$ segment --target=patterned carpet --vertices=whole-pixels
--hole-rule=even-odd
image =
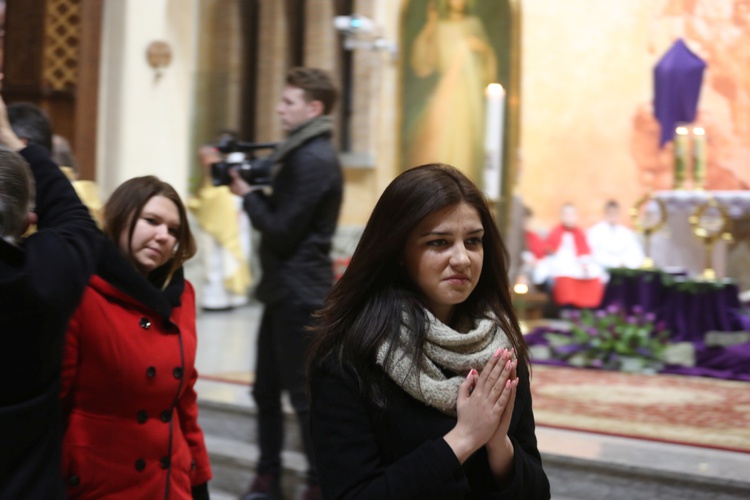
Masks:
[[[721,449],[750,453],[750,383],[673,375],[641,375],[602,371],[536,365],[533,369],[532,387],[534,412],[537,425]],[[204,380],[244,385],[249,385],[254,375],[249,372],[228,372],[201,376]]]
[[[641,375],[570,368],[534,366],[532,384],[534,414],[538,425],[713,448],[750,453],[750,383],[671,375]]]

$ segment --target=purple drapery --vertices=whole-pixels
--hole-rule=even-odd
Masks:
[[[702,60],[689,49],[682,39],[678,39],[662,58],[654,69],[654,83],[655,87],[654,104],[655,115],[661,126],[660,146],[673,139],[675,128],[678,122],[691,122],[695,119],[701,86],[706,63]]]

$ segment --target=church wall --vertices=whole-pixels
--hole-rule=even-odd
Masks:
[[[187,193],[190,158],[189,151],[197,33],[197,0],[120,0],[106,2],[104,10],[100,83],[97,176],[104,197],[122,182],[134,176],[153,174],[172,184],[181,193]],[[172,61],[159,78],[146,61],[146,49],[149,43],[156,40],[165,40],[172,49]]]
[[[612,197],[628,208],[639,196],[649,191],[673,188],[672,142],[658,147],[659,124],[653,116],[653,69],[678,38],[682,38],[692,52],[706,63],[695,122],[706,129],[707,142],[707,167],[706,190],[745,190],[750,188],[750,104],[750,87],[746,69],[750,51],[750,16],[742,0],[659,0],[607,1],[571,0],[564,2],[522,0],[522,171],[518,190],[537,215],[536,225],[547,228],[555,222],[559,205],[569,200],[579,207],[583,226],[599,220],[603,203]]]
[[[369,50],[355,50],[354,55],[354,103],[351,123],[352,155],[344,155],[345,175],[345,191],[341,225],[364,225],[380,194],[398,172],[395,150],[395,131],[397,99],[398,94],[396,88],[397,64],[388,53]],[[371,0],[360,0],[355,3],[354,11],[371,19],[378,25],[384,38],[394,41],[399,37],[397,24],[400,0],[386,0],[375,2]]]
[[[589,225],[599,220],[606,200],[613,197],[626,207],[632,205],[642,193],[630,148],[633,119],[637,106],[650,101],[652,90],[652,69],[648,52],[649,0],[621,1],[570,0],[565,2],[550,2],[543,0],[523,0],[522,9],[521,172],[518,189],[524,200],[534,211],[537,225],[548,228],[556,222],[559,207],[568,200],[578,207],[582,225]]]
[[[579,207],[583,226],[598,221],[604,201],[613,197],[627,208],[651,186],[664,188],[668,174],[660,185],[644,173],[639,142],[639,120],[650,113],[653,67],[675,38],[686,33],[673,27],[686,25],[679,5],[697,5],[689,15],[727,18],[727,13],[702,13],[708,0],[682,3],[669,0],[617,0],[550,2],[543,0],[521,0],[521,108],[518,192],[537,214],[535,225],[544,229],[555,223],[559,206],[569,200]],[[199,3],[203,0],[127,0],[106,2],[103,33],[98,160],[98,178],[105,195],[126,178],[147,173],[161,175],[186,194],[194,153],[190,137],[190,123],[201,116],[201,110],[193,109],[198,57]],[[353,52],[354,89],[351,122],[351,151],[341,154],[345,170],[345,198],[340,222],[342,226],[363,226],[383,189],[399,173],[399,65],[388,53],[361,49]],[[257,81],[256,141],[284,139],[275,111],[289,64],[288,25],[283,2],[261,2]],[[333,0],[306,0],[305,60],[336,73],[340,67],[340,37],[332,30]],[[387,40],[399,41],[401,15],[407,0],[356,0],[353,11],[371,18]],[[173,61],[158,81],[144,56],[148,42],[164,38],[173,48]],[[705,84],[701,103],[720,121],[729,122],[727,100]],[[669,170],[669,148],[648,154],[660,156]],[[236,110],[221,110],[232,124],[237,120]],[[732,0],[717,0],[724,10],[731,9]],[[236,93],[236,80],[229,90]],[[691,42],[698,54],[702,48]]]

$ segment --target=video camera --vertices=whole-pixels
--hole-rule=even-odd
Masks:
[[[250,143],[237,141],[228,137],[222,139],[216,146],[217,150],[224,155],[238,152],[245,153],[245,157],[240,161],[220,161],[211,164],[211,171],[212,185],[217,186],[228,185],[233,181],[228,171],[235,169],[243,180],[252,185],[270,185],[273,162],[270,157],[256,158],[252,153],[257,150],[268,149],[274,149],[279,143]]]

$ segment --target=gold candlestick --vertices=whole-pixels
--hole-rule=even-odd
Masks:
[[[693,128],[693,145],[692,149],[693,153],[693,189],[703,190],[706,176],[707,162],[707,140],[704,128],[698,126]]]
[[[674,189],[684,189],[687,171],[688,157],[688,147],[689,139],[688,135],[689,131],[686,126],[679,126],[675,129],[674,148]]]

